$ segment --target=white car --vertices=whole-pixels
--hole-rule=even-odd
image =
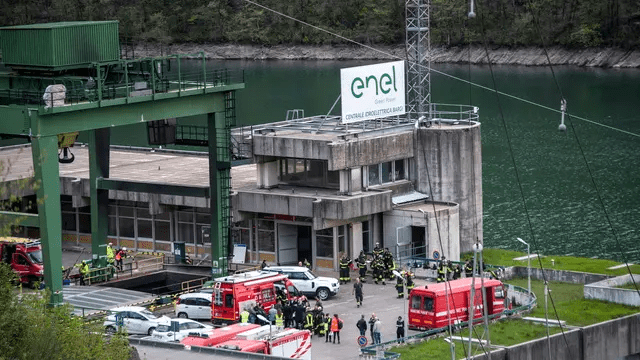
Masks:
[[[203,319],[211,320],[212,316],[211,312],[212,308],[211,305],[212,293],[207,293],[197,292],[195,293],[189,293],[179,296],[176,304],[175,311],[176,316],[180,318]]]
[[[107,333],[114,333],[118,330],[118,326],[123,326],[129,334],[146,334],[151,335],[158,326],[159,323],[165,322],[171,319],[165,316],[159,317],[155,316],[152,312],[143,307],[135,306],[131,306],[129,307],[120,307],[109,310],[110,314],[106,318],[103,324]]]
[[[212,326],[203,324],[193,320],[187,319],[172,319],[168,322],[164,322],[158,325],[158,326],[151,336],[151,340],[165,342],[171,342],[176,341],[178,342],[190,334],[194,334],[201,335],[210,332],[213,328]]]
[[[315,298],[316,297],[323,301],[338,293],[340,286],[338,279],[326,277],[318,277],[305,267],[293,266],[272,266],[263,268],[264,271],[273,271],[287,275],[288,277],[300,292],[309,297]]]

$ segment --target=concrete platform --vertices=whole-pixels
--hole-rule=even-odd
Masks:
[[[520,261],[529,259],[529,258],[533,259],[539,256],[537,255],[539,254],[531,254],[529,255],[515,258],[511,259],[515,261]],[[542,257],[544,257],[543,255]]]
[[[606,268],[609,270],[614,270],[627,267],[627,265],[630,266],[636,265],[632,263],[625,264],[627,263],[624,264],[621,264],[613,266]]]

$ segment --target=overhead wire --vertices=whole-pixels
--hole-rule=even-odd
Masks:
[[[640,291],[630,268],[629,263],[620,243],[619,238],[612,223],[609,213],[601,195],[596,181],[579,138],[578,137],[577,132],[572,121],[571,123],[572,132],[585,165],[589,174],[589,177],[595,190],[599,202],[602,208],[609,227],[611,230],[616,243],[617,249],[624,263],[636,291],[640,296]],[[535,28],[539,36],[551,72],[562,101],[565,100],[562,89],[554,71],[552,63],[548,54],[547,48],[540,28],[539,19],[530,1],[529,2],[529,6],[532,16]],[[570,120],[571,115],[567,114],[567,120]]]
[[[405,58],[360,42],[351,39],[326,29],[295,18],[291,16],[270,8],[251,0],[242,0],[248,3],[252,4],[268,11],[317,30],[321,31],[341,39],[347,42],[387,56],[393,59],[406,60]],[[523,98],[507,93],[495,90],[491,88],[447,73],[430,67],[429,71],[475,87],[497,93],[503,96],[541,108],[552,112],[561,113],[560,110]],[[576,119],[626,134],[632,136],[640,138],[640,134],[635,133],[597,122],[577,115],[571,115]],[[416,64],[419,66],[424,67],[422,64]]]
[[[478,3],[478,12],[480,16],[481,26],[481,31],[483,39],[483,44],[491,76],[499,112],[501,117],[505,135],[509,149],[509,152],[517,182],[530,233],[532,237],[534,247],[540,254],[537,241],[531,220],[519,172],[513,149],[513,145],[509,133],[504,115],[500,98],[498,95],[497,86],[488,48],[484,18],[484,13]],[[546,292],[550,300],[551,299],[552,306],[558,322],[560,321],[556,307],[550,292]],[[562,335],[569,353],[569,358],[573,358],[571,355],[571,349],[565,334],[561,326]],[[543,270],[542,273],[544,283],[548,285],[547,276]],[[537,256],[538,260],[541,269],[543,269],[541,257]],[[547,314],[545,312],[545,318],[548,324]],[[548,331],[547,333],[547,339],[549,339]]]

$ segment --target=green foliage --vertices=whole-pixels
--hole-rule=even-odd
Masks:
[[[405,37],[405,0],[261,0],[256,2],[285,15],[281,15],[241,0],[184,0],[180,1],[124,0],[0,0],[0,5],[4,11],[0,15],[0,26],[44,22],[115,19],[120,21],[122,36],[140,40],[166,43],[177,42],[225,42],[259,44],[345,44],[344,40],[295,21],[285,16],[297,19],[345,37],[369,44],[401,44]],[[575,1],[553,0],[529,0],[525,1],[497,0],[476,2],[476,19],[467,19],[468,3],[455,0],[432,0],[430,19],[431,40],[433,44],[451,46],[486,43],[506,46],[539,45],[543,44],[580,47],[605,46],[631,47],[640,45],[640,2],[632,0],[593,0]]]
[[[97,360],[122,359],[129,359],[128,339],[122,335],[115,335],[108,340],[104,338],[101,324],[88,325],[80,318],[72,315],[72,307],[67,304],[53,308],[48,306],[49,293],[45,292],[36,292],[23,295],[19,297],[11,281],[15,281],[15,275],[9,266],[5,264],[0,264],[0,359],[22,359],[29,360],[43,358],[57,360],[77,360],[93,359]]]

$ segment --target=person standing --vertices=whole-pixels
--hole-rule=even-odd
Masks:
[[[405,342],[404,338],[405,334],[405,322],[402,317],[403,316],[398,316],[398,318],[396,322],[396,328],[397,342],[398,344],[403,343]]]
[[[294,305],[294,314],[296,324],[296,328],[301,330],[303,329],[303,325],[305,312],[305,306],[299,303],[300,302],[295,302]]]
[[[338,314],[334,314],[334,315],[331,321],[331,325],[330,327],[333,339],[333,343],[335,344],[336,339],[338,340],[338,344],[340,344],[340,330],[342,329],[343,325],[343,321],[338,316]]]
[[[358,321],[356,325],[359,330],[360,334],[360,336],[365,336],[367,328],[367,322],[365,319],[364,315],[361,315],[361,319]]]
[[[272,306],[268,312],[268,318],[271,324],[271,325],[275,325],[276,316],[278,312],[278,311],[275,306]]]
[[[261,270],[267,267],[268,266],[266,262],[266,260],[263,260],[262,264],[261,265]]]
[[[109,265],[113,265],[114,263],[115,254],[114,250],[112,246],[113,244],[110,242],[107,247],[106,252],[108,263]]]
[[[88,276],[89,272],[89,267],[85,260],[83,260],[79,267],[80,279],[80,285],[83,286],[85,285],[85,278]]]
[[[241,313],[240,316],[240,322],[243,323],[248,323],[249,321],[249,312],[246,307]]]
[[[360,281],[360,278],[356,278],[356,282],[354,284],[352,291],[352,295],[355,294],[356,303],[358,308],[362,305],[363,297],[363,285]]]
[[[373,312],[368,322],[369,324],[370,332],[372,341],[370,342],[375,343],[374,332],[374,330],[373,330],[376,319],[376,314],[374,313]]]
[[[395,287],[397,292],[397,297],[400,298],[404,298],[404,270],[401,274],[401,276],[396,277],[396,283]]]
[[[366,282],[366,273],[367,269],[366,260],[366,255],[365,255],[363,250],[361,250],[360,254],[357,260],[356,261],[359,271],[359,277],[362,283]]]
[[[281,329],[284,328],[284,317],[282,312],[280,311],[282,310],[277,310],[277,312],[275,316],[275,325],[276,327]]]
[[[324,316],[325,331],[326,337],[325,342],[327,342],[331,340],[331,328],[330,330],[331,324],[331,318],[330,318],[328,313],[325,313]]]
[[[373,334],[374,344],[381,344],[381,337],[382,325],[380,320],[376,316],[373,326]]]

